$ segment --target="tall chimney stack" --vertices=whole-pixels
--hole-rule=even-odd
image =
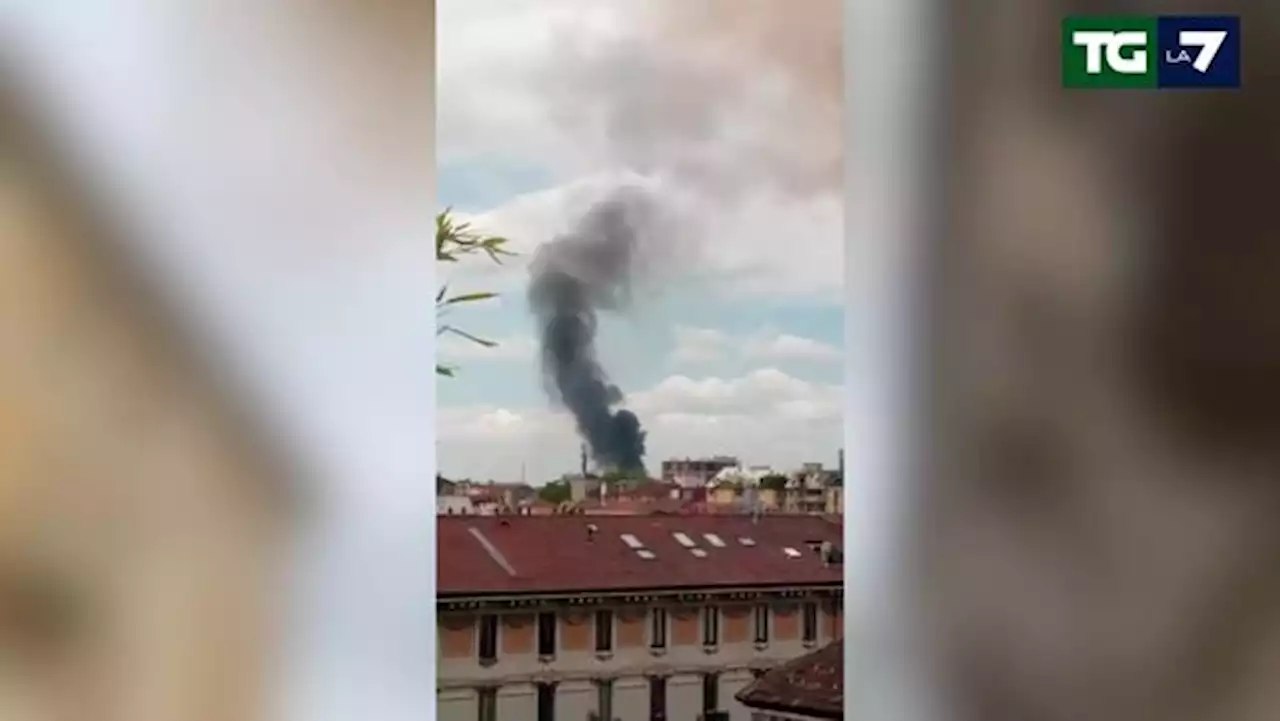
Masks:
[[[581,474],[584,479],[588,474],[588,451],[587,446],[584,442],[581,446]]]

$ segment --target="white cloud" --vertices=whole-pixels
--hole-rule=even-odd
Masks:
[[[696,364],[716,361],[723,358],[729,347],[731,340],[730,336],[716,329],[676,326],[673,331],[675,345],[670,355],[670,362],[677,364]]]
[[[813,362],[828,363],[838,361],[844,356],[839,348],[813,339],[779,332],[765,328],[745,337],[734,337],[715,329],[678,326],[674,329],[674,347],[667,361],[673,365],[686,366],[715,362],[736,356],[767,362]]]
[[[649,463],[655,468],[663,457],[733,453],[752,463],[767,463],[787,467],[811,460],[833,462],[842,437],[841,386],[812,383],[773,368],[760,368],[736,378],[670,376],[650,388],[629,395],[627,406],[638,414],[648,431]],[[442,409],[439,416],[438,448],[442,473],[498,479],[519,477],[523,466],[530,480],[545,480],[577,468],[579,443],[571,419],[564,412],[545,408],[523,409],[481,406]]]
[[[558,28],[573,27],[569,12],[584,9],[581,0],[549,0],[532,4],[521,0],[493,0],[487,3],[458,0],[438,2],[437,64],[438,148],[440,161],[495,155],[515,156],[548,164],[566,164],[575,154],[574,146],[550,119],[545,101],[534,89],[532,79],[535,69],[545,66],[554,51]]]
[[[838,388],[810,383],[773,368],[762,368],[735,379],[711,377],[696,379],[681,375],[670,376],[651,389],[633,394],[627,404],[640,413],[700,413],[704,415],[735,414],[772,414],[802,405],[811,409],[809,416],[815,419],[833,418],[839,415]]]
[[[832,362],[842,359],[842,352],[836,347],[808,338],[784,333],[768,337],[753,338],[747,342],[746,351],[748,355],[755,358],[778,361],[799,361]]]
[[[441,442],[468,440],[496,441],[517,439],[535,434],[546,421],[545,415],[538,411],[523,413],[500,407],[480,406],[454,409],[442,409],[438,416],[437,440]]]

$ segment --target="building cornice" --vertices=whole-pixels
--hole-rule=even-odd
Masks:
[[[610,605],[646,605],[659,603],[674,604],[743,603],[768,601],[779,602],[800,602],[812,600],[839,599],[843,597],[843,584],[839,580],[826,583],[778,587],[754,587],[700,588],[562,592],[554,593],[458,596],[437,597],[438,612],[489,612],[526,610],[536,608],[579,608]]]
[[[676,665],[656,664],[603,671],[559,671],[550,667],[530,673],[513,674],[481,680],[475,678],[455,679],[440,676],[437,680],[437,688],[441,690],[452,690],[482,688],[501,686],[578,683],[594,683],[604,681],[662,679],[668,679],[678,676],[699,676],[706,673],[725,674],[750,674],[755,671],[763,671],[786,662],[787,658],[757,658],[748,662],[710,667],[705,665],[683,664]]]

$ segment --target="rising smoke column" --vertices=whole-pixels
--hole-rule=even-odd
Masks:
[[[629,299],[633,274],[636,270],[640,241],[652,215],[650,200],[638,190],[623,189],[591,207],[572,231],[541,246],[532,262],[528,301],[539,325],[542,367],[549,392],[573,414],[579,432],[586,441],[594,459],[600,466],[623,471],[642,471],[646,434],[634,412],[616,407],[624,400],[621,390],[611,383],[598,357],[596,345],[599,312],[622,309]]]

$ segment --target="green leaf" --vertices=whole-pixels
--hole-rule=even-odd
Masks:
[[[495,263],[501,264],[503,257],[518,255],[504,248],[510,241],[503,236],[488,236],[476,231],[469,221],[459,221],[454,217],[452,208],[448,207],[435,216],[437,260],[441,262],[459,262],[463,256],[483,253]],[[448,298],[448,284],[444,283],[436,295],[437,337],[450,333],[460,336],[485,347],[496,347],[498,343],[471,334],[441,322],[456,306],[498,297],[498,293],[486,292],[465,293]],[[448,366],[437,364],[437,375],[453,377],[455,369]]]
[[[489,340],[478,337],[454,327],[450,326],[444,326],[441,331],[455,334],[485,347],[496,347],[498,344],[494,341]]]
[[[451,297],[438,304],[444,306],[452,305],[460,303],[473,302],[495,298],[499,294],[491,292],[478,292],[474,293],[464,294]]]

